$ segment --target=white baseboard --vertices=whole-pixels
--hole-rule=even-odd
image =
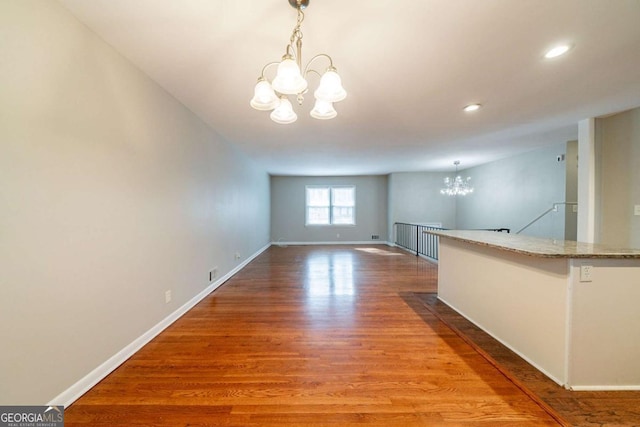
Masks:
[[[619,385],[610,386],[612,385],[607,386],[599,385],[590,385],[588,386],[570,386],[569,389],[573,391],[640,391],[640,385]]]
[[[375,240],[373,241],[316,241],[312,242],[306,241],[302,242],[298,241],[273,241],[271,244],[274,246],[296,246],[319,245],[382,245],[393,246],[388,242],[380,240]]]
[[[150,329],[93,370],[74,384],[47,403],[48,406],[61,405],[67,407],[98,383],[144,346],[187,312],[203,299],[233,276],[259,255],[272,245],[269,243],[225,275],[210,285],[205,289]]]

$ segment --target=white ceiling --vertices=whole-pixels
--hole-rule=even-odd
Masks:
[[[78,18],[206,122],[225,139],[276,175],[333,175],[376,174],[405,171],[451,171],[455,159],[465,168],[539,147],[577,138],[577,121],[589,117],[600,116],[640,106],[640,0],[312,0],[305,12],[303,61],[320,52],[332,56],[349,97],[335,105],[339,117],[323,122],[307,116],[313,102],[311,93],[302,106],[294,105],[300,119],[292,125],[278,125],[248,104],[263,65],[281,58],[295,23],[296,11],[284,0],[58,0]],[[575,46],[566,56],[546,61],[544,52],[558,42],[570,42]],[[463,106],[476,101],[485,107],[472,115],[462,111]],[[310,75],[310,86],[317,86],[317,77]]]

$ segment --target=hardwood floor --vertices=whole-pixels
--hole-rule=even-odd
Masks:
[[[437,300],[437,294],[426,293],[417,295],[427,308],[462,338],[472,346],[533,398],[560,414],[570,425],[588,427],[611,426],[640,426],[640,391],[570,391],[559,386],[516,354],[461,316],[445,304]],[[412,299],[417,294],[412,294]]]
[[[386,246],[364,247],[277,247],[273,246],[185,315],[65,411],[66,426],[339,426],[362,425],[389,426],[548,426],[565,424],[560,416],[532,399],[434,315],[415,294],[436,291],[437,267],[415,256]]]

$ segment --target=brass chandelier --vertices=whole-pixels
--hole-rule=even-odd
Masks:
[[[297,116],[287,95],[295,95],[299,106],[304,102],[304,96],[308,91],[308,83],[306,79],[309,73],[315,73],[321,76],[319,85],[314,92],[315,104],[310,113],[311,117],[323,120],[335,118],[337,113],[332,104],[344,100],[347,94],[342,85],[341,80],[330,56],[323,53],[313,56],[306,65],[302,67],[302,35],[301,26],[304,19],[303,9],[309,5],[309,0],[288,0],[291,6],[297,9],[297,21],[281,61],[268,63],[263,68],[254,90],[254,95],[249,104],[255,109],[262,111],[271,111],[270,118],[275,122],[281,124],[293,123],[297,120]],[[311,68],[312,63],[321,58],[328,59],[329,64],[323,73]],[[277,65],[277,73],[271,82],[265,76],[265,72],[271,67]]]

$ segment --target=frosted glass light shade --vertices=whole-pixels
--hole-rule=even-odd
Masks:
[[[298,94],[304,91],[307,87],[307,81],[302,76],[299,68],[297,64],[293,59],[285,58],[278,66],[277,74],[272,83],[272,88],[277,92],[284,94]]]
[[[323,74],[321,78],[319,87],[314,93],[315,98],[321,100],[329,102],[338,102],[346,98],[347,93],[342,86],[340,77],[334,69],[330,69]]]
[[[256,85],[254,91],[254,97],[251,99],[250,104],[254,109],[262,111],[266,111],[271,110],[277,107],[280,101],[269,82],[265,80],[260,80]]]
[[[323,120],[331,119],[337,116],[337,112],[334,108],[332,103],[323,100],[317,99],[313,108],[310,113],[311,117],[318,119]]]
[[[289,124],[294,122],[297,120],[297,116],[293,110],[291,102],[285,97],[281,95],[280,100],[278,107],[271,112],[270,117],[274,122],[281,124]]]

